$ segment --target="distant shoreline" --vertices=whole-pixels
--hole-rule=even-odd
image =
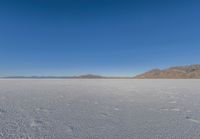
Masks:
[[[82,80],[86,79],[91,80],[96,79],[100,80],[107,79],[120,79],[118,80],[123,79],[138,80],[199,80],[200,78],[142,78],[126,77],[112,77],[96,78],[84,78],[68,77],[0,77],[0,79],[42,79],[40,80],[45,79],[63,79],[63,80],[67,79],[65,80],[70,79],[84,79]]]
[[[54,77],[50,76],[52,77],[0,77],[0,79],[134,79],[131,77]]]
[[[10,76],[0,77],[2,79],[200,79],[200,64],[196,64],[196,65],[183,66],[171,67],[166,69],[160,70],[162,69],[154,69],[147,72],[145,72],[145,73],[130,77],[116,76],[104,76],[92,74],[89,74],[77,76]]]

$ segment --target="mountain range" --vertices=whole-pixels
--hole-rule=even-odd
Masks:
[[[2,77],[5,78],[39,78],[39,79],[43,78],[68,79],[105,79],[200,79],[200,64],[195,64],[197,65],[181,66],[172,67],[165,69],[154,69],[139,75],[132,77],[110,77],[98,75],[93,74],[89,74],[77,76],[14,76]]]
[[[181,66],[173,67],[166,69],[163,70],[159,69],[154,69],[145,73],[135,76],[134,78],[139,79],[200,79],[200,65],[190,65],[188,66]]]

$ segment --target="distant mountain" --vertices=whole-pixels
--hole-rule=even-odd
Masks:
[[[76,76],[76,78],[90,78],[88,79],[95,78],[106,78],[104,77],[99,75],[87,74],[85,75]]]
[[[134,78],[141,79],[163,79],[161,78],[166,79],[164,78],[169,79],[200,79],[200,65],[191,65],[187,66],[181,66],[173,67],[166,69],[162,70],[158,69],[155,69],[140,75],[135,76]]]
[[[90,79],[103,78],[107,78],[99,75],[87,74],[86,75],[74,76],[14,76],[2,77],[5,78],[23,78],[27,79],[25,78],[40,79],[47,79],[45,78],[49,79],[47,78],[58,79],[77,79],[75,78],[82,79]]]

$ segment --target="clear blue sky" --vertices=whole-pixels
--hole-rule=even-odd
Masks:
[[[0,0],[0,76],[17,75],[76,75],[89,73],[107,75],[131,76],[153,68],[163,68],[176,65],[184,65],[200,63],[200,2],[191,0],[98,0]]]

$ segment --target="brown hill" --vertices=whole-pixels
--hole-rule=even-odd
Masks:
[[[155,79],[153,78],[158,79],[166,79],[164,78],[169,79],[200,79],[200,65],[191,65],[189,66],[183,66],[173,67],[166,69],[162,70],[158,69],[155,69],[140,75],[135,76],[134,78],[141,79]]]

